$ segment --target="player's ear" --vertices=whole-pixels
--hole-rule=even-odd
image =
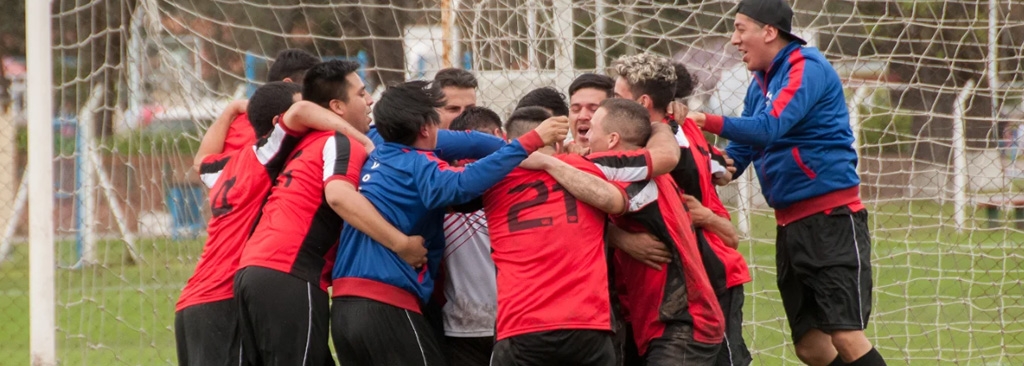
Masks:
[[[614,150],[621,142],[621,137],[618,132],[613,132],[609,134],[608,134],[606,138],[608,139],[608,149],[610,150]]]
[[[336,99],[332,99],[329,103],[329,106],[332,111],[342,117],[344,117],[344,116],[346,109],[344,106],[344,102],[340,100]]]
[[[767,44],[771,43],[776,40],[779,36],[779,30],[773,26],[767,25],[764,28],[764,42]]]
[[[653,104],[652,100],[650,96],[646,94],[642,95],[641,95],[638,101],[641,105],[647,109],[651,109],[653,105]]]
[[[292,83],[294,82],[292,78],[288,77],[284,77],[286,78],[282,79],[283,82]]]

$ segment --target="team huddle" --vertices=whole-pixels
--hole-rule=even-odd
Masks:
[[[687,67],[645,52],[617,59],[612,75],[581,74],[567,86],[568,103],[558,87],[542,87],[525,94],[504,122],[493,110],[476,104],[477,79],[465,69],[443,69],[431,81],[409,81],[387,87],[375,102],[352,61],[322,61],[302,50],[284,50],[275,57],[266,82],[247,100],[233,101],[205,134],[194,164],[208,190],[211,210],[206,246],[176,305],[175,330],[180,365],[316,365],[467,365],[748,365],[753,361],[742,335],[743,284],[751,280],[744,257],[736,250],[740,239],[716,190],[753,165],[778,222],[778,281],[799,359],[810,365],[885,365],[863,333],[871,307],[870,249],[865,210],[860,202],[851,133],[838,78],[821,54],[790,33],[791,8],[782,0],[740,2],[733,38],[756,80],[749,89],[743,117],[727,117],[688,111],[682,101],[695,87]],[[706,140],[705,131],[731,140],[724,153]]]

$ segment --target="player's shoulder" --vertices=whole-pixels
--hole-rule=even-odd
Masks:
[[[630,150],[608,151],[596,153],[592,153],[586,156],[587,160],[597,165],[615,168],[640,167],[647,167],[649,152],[645,149]]]

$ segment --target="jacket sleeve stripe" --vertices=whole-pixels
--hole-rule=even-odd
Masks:
[[[772,105],[771,115],[778,119],[782,113],[802,85],[802,80],[804,76],[804,65],[805,67],[804,57],[800,48],[796,48],[789,58],[790,67],[788,84],[783,87],[780,91]]]

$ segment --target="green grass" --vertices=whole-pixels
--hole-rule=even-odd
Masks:
[[[1012,229],[1012,223],[988,229],[982,212],[968,214],[967,229],[958,233],[952,226],[953,208],[919,200],[871,206],[875,295],[869,336],[891,364],[1022,365],[1024,356],[1024,232]],[[138,243],[146,262],[138,264],[125,263],[123,245],[117,240],[100,244],[102,264],[79,269],[57,268],[58,357],[63,365],[155,365],[176,364],[172,325],[174,303],[201,250],[202,240],[148,240]],[[775,284],[774,245],[775,226],[772,217],[760,211],[751,218],[752,238],[740,244],[748,260],[754,281],[746,286],[745,335],[757,365],[795,364],[797,360],[790,343],[787,323]],[[24,365],[29,363],[28,245],[18,245],[10,260],[0,266],[0,365]],[[60,265],[69,267],[75,258],[73,244],[64,241],[57,246]]]

